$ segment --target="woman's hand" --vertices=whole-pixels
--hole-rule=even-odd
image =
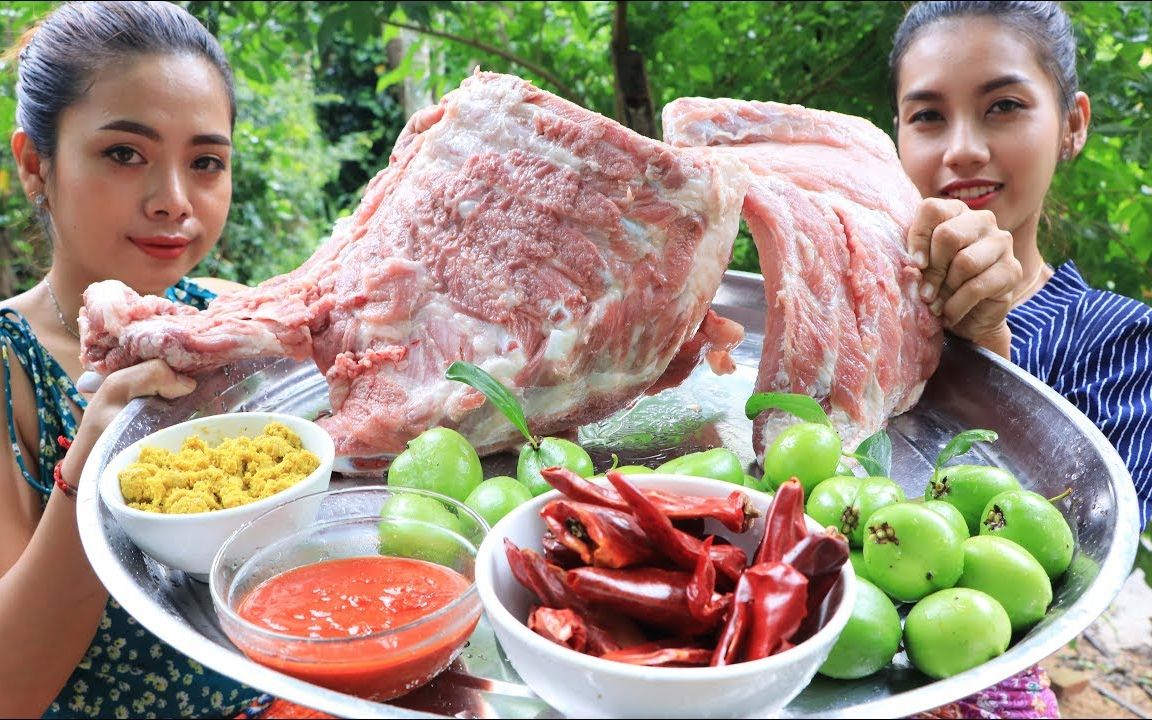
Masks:
[[[993,213],[986,210],[971,210],[961,201],[952,199],[926,198],[919,207],[908,234],[908,249],[913,261],[924,273],[921,296],[949,330],[1005,357],[1010,357],[1010,335],[1006,317],[1023,276],[1021,265],[1014,255],[1012,234],[998,227]]]
[[[133,398],[157,395],[170,399],[186,395],[196,388],[196,381],[189,377],[178,374],[161,360],[154,359],[113,372],[98,383],[98,388],[91,397],[84,413],[72,446],[66,456],[64,471],[70,482],[75,483],[79,480],[80,470],[99,436]]]

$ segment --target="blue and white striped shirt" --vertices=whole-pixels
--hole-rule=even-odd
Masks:
[[[1012,335],[1012,360],[1054,389],[1086,415],[1114,445],[1131,474],[1140,503],[1140,525],[1144,528],[1152,511],[1152,330],[1152,306],[1118,294],[1090,288],[1071,261],[1062,265],[1036,295],[1010,312],[1007,319]]]

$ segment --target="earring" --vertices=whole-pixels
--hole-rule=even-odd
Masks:
[[[34,197],[34,202],[37,208],[42,208],[46,202],[46,198],[44,194],[39,193]]]

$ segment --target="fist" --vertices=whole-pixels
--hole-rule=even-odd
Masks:
[[[998,227],[993,213],[986,210],[971,210],[961,200],[928,198],[919,207],[908,234],[908,249],[913,261],[923,271],[921,297],[953,333],[1007,356],[1009,335],[1006,318],[1023,275],[1021,264],[1014,255],[1012,235]]]

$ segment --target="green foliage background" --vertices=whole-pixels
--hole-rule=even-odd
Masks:
[[[194,2],[183,3],[217,34],[234,65],[240,102],[233,211],[219,250],[196,271],[252,283],[295,267],[326,237],[334,219],[354,206],[365,183],[383,166],[405,119],[397,90],[404,79],[438,98],[477,68],[517,74],[608,117],[616,113],[611,49],[616,2],[539,1],[513,2]],[[885,61],[891,38],[907,2],[698,2],[653,0],[626,2],[628,41],[644,56],[655,111],[676,97],[692,95],[777,100],[864,116],[891,132]],[[1081,84],[1094,100],[1094,123],[1085,152],[1057,176],[1050,198],[1044,244],[1050,261],[1075,260],[1092,283],[1152,301],[1152,130],[1147,100],[1152,97],[1151,2],[1066,2],[1081,40]],[[38,281],[44,261],[43,245],[30,230],[29,213],[7,152],[0,155],[0,258],[16,292]],[[6,44],[54,2],[11,2],[0,7],[0,28]],[[11,71],[0,82],[0,135],[10,135],[14,106]],[[755,249],[743,233],[732,260],[733,268],[757,270]],[[403,34],[410,52],[399,65],[389,66],[385,47]],[[431,67],[419,71],[413,60],[417,48],[430,50]]]

